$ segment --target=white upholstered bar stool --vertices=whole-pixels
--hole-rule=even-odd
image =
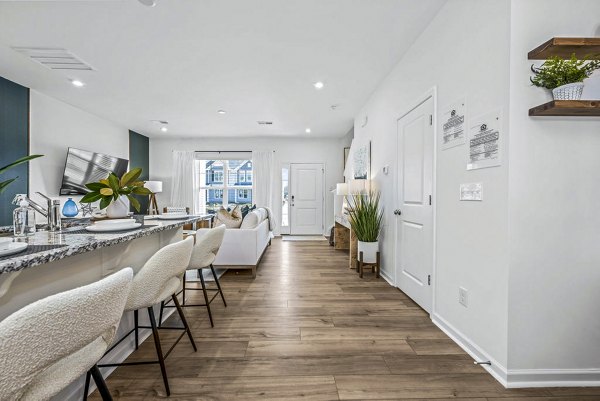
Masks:
[[[96,365],[110,345],[115,335],[131,287],[133,272],[131,268],[125,268],[114,274],[92,284],[50,296],[35,302],[12,314],[0,323],[0,400],[47,400],[54,396],[85,373],[90,370],[104,401],[112,399],[104,381]]]
[[[134,312],[134,328],[110,348],[109,352],[117,345],[131,334],[135,332],[135,344],[137,349],[139,345],[138,332],[139,328],[151,329],[154,341],[158,359],[151,361],[129,362],[97,365],[101,367],[128,366],[132,365],[159,364],[165,388],[167,395],[171,395],[165,365],[165,359],[179,342],[185,334],[187,334],[194,350],[197,351],[196,346],[182,308],[175,295],[182,283],[183,276],[188,266],[194,244],[193,238],[189,237],[187,239],[167,245],[159,250],[150,258],[133,278],[131,291],[124,310]],[[168,298],[172,299],[184,327],[159,327],[154,316],[153,305],[162,304],[164,300]],[[163,354],[158,329],[160,328],[182,330],[181,334],[168,351]],[[138,313],[139,309],[146,309],[149,317],[150,326],[139,326]]]
[[[186,287],[186,281],[182,289],[183,297],[183,307],[198,306],[206,306],[211,326],[214,327],[213,319],[210,306],[213,300],[220,294],[224,305],[227,306],[220,284],[218,277],[214,268],[213,263],[219,250],[224,238],[226,226],[220,226],[209,230],[205,230],[205,234],[197,239],[191,257],[188,270],[196,270],[201,284],[201,288],[191,287]],[[205,304],[190,304],[186,302],[186,290],[199,290],[202,289],[205,301]],[[216,284],[217,288],[207,288],[204,278],[202,270],[210,268]],[[164,307],[173,307],[164,302],[161,306],[161,317]],[[208,291],[215,291],[214,295],[209,299]]]

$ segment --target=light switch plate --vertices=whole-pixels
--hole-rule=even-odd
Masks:
[[[482,183],[465,183],[460,185],[460,201],[483,201],[483,187]]]

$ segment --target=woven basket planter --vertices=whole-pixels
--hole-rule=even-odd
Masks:
[[[552,90],[553,96],[555,100],[580,100],[582,95],[584,84],[580,82],[576,82],[578,83],[574,83],[563,85]]]

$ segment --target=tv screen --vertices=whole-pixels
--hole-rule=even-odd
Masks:
[[[106,178],[111,172],[120,177],[127,171],[129,160],[73,148],[69,148],[66,160],[62,183],[60,191],[60,195],[82,195],[90,192],[85,186],[86,183],[95,182]]]

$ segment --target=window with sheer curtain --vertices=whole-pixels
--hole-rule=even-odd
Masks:
[[[216,213],[222,205],[225,208],[235,205],[246,205],[251,206],[253,198],[253,165],[252,160],[248,159],[219,160],[217,159],[196,159],[196,165],[197,177],[199,177],[199,207],[200,213]]]

